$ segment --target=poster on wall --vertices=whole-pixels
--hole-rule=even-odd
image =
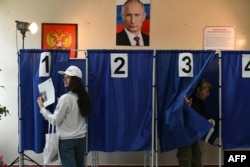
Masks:
[[[235,27],[231,26],[207,26],[204,28],[203,35],[204,44],[203,48],[207,50],[213,49],[216,50],[234,50],[235,48]]]
[[[150,0],[137,0],[133,1],[129,0],[117,0],[116,13],[117,14],[116,21],[116,45],[131,46],[149,46],[150,40]]]
[[[70,49],[70,58],[76,58],[77,56],[77,51],[76,53],[77,45],[77,24],[71,24],[51,23],[42,23],[42,49]]]

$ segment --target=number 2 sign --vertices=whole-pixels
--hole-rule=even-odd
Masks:
[[[128,76],[128,54],[120,53],[113,53],[115,54],[111,54],[110,61],[111,59],[111,77],[114,78],[127,78]]]

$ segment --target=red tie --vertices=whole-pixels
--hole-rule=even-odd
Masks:
[[[135,36],[134,39],[136,42],[136,46],[140,46],[140,41],[139,43],[140,38],[137,36]]]

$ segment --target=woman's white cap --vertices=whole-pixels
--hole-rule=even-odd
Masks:
[[[76,66],[70,65],[72,66],[70,66],[64,71],[58,71],[59,74],[65,74],[71,76],[75,76],[81,78],[82,78],[82,73],[80,69]]]

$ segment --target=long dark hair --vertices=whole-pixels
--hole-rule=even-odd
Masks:
[[[84,84],[83,84],[81,79],[78,77],[72,76],[71,79],[68,89],[73,92],[77,94],[78,96],[78,103],[80,110],[80,112],[83,117],[87,117],[91,111],[91,103],[89,97],[89,95],[85,88]]]

